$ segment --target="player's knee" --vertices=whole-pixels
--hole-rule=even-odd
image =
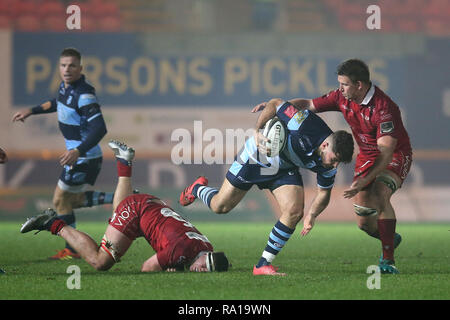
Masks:
[[[106,271],[110,269],[115,263],[112,259],[103,257],[102,255],[98,255],[94,258],[92,258],[89,262],[87,258],[87,262],[92,266],[98,271]]]
[[[68,207],[71,207],[69,202],[70,200],[70,195],[62,193],[58,193],[60,194],[55,194],[53,198],[53,204],[54,208],[58,211],[62,210]]]
[[[94,268],[98,271],[106,271],[110,269],[113,265],[113,263],[103,262],[97,261],[94,265],[93,263]]]
[[[211,208],[215,213],[220,214],[226,214],[232,210],[233,208],[232,206],[225,204],[220,204],[213,206]]]
[[[359,229],[371,236],[376,236],[377,232],[377,230],[374,226],[373,224],[368,221],[364,220],[360,220],[359,222],[358,220],[358,225]]]
[[[62,200],[60,195],[56,194],[54,194],[52,201],[54,208],[59,208],[57,207],[61,204]]]
[[[292,207],[285,211],[286,212],[288,216],[290,221],[295,224],[296,224],[303,218],[304,212],[303,207],[292,206]]]
[[[236,204],[232,201],[229,200],[225,201],[221,199],[217,199],[213,198],[210,204],[210,209],[214,212],[218,214],[226,214],[232,210],[235,206]]]

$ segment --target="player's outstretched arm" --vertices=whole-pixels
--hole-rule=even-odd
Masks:
[[[297,99],[292,99],[288,101],[293,104],[293,106],[300,110],[308,110],[312,112],[316,112],[316,110],[314,106],[313,100],[311,99],[295,98]]]
[[[295,99],[290,99],[289,102],[293,104],[297,109],[302,110],[309,110],[313,112],[316,112],[312,99],[309,99],[297,98]],[[269,102],[262,102],[253,107],[254,108],[250,111],[253,113],[259,112],[264,110],[268,103]]]
[[[16,122],[19,121],[24,122],[31,114],[32,116],[32,110],[30,109],[24,109],[17,112],[13,115],[12,122]]]
[[[304,226],[301,232],[301,235],[304,236],[308,234],[314,226],[315,220],[323,211],[328,205],[331,197],[331,188],[325,189],[318,187],[317,193],[311,205],[310,209],[308,213],[304,219]]]
[[[49,113],[56,112],[57,110],[57,104],[56,99],[53,99],[35,107],[31,108],[24,109],[17,112],[13,115],[12,121],[14,122],[19,121],[24,122],[26,118],[27,118],[31,115],[36,114]]]

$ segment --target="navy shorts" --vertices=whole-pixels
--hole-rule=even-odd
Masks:
[[[70,166],[65,165],[61,174],[58,182],[58,186],[63,190],[70,192],[76,193],[84,191],[87,184],[94,185],[97,178],[100,172],[102,163],[102,157],[99,158],[89,159],[78,161],[76,165]]]
[[[250,163],[250,161],[243,163],[236,161],[234,161],[226,175],[226,178],[234,187],[248,191],[255,183],[259,189],[268,189],[272,191],[283,185],[294,185],[303,186],[303,182],[302,177],[297,168],[289,169],[272,170],[265,168],[258,164]]]

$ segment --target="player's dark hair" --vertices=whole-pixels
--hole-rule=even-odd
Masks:
[[[366,83],[370,83],[370,74],[369,69],[366,63],[361,60],[357,59],[350,59],[341,63],[337,68],[336,72],[338,75],[345,76],[349,77],[352,82],[355,83],[359,81]]]
[[[66,48],[61,52],[60,57],[76,57],[81,63],[81,54],[77,49],[73,48]]]
[[[332,150],[337,156],[339,162],[347,163],[351,162],[353,156],[354,150],[354,143],[353,138],[351,134],[343,130],[338,130],[332,134],[332,139],[333,145]]]

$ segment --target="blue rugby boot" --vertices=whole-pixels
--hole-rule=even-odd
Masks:
[[[381,275],[382,274],[399,274],[399,272],[395,266],[395,262],[391,260],[387,260],[387,259],[385,260],[381,260],[379,266]]]

